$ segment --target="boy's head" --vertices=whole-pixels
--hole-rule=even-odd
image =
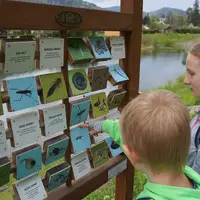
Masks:
[[[124,148],[134,166],[139,169],[149,169],[152,173],[167,172],[181,172],[186,163],[190,144],[190,122],[189,113],[185,105],[172,93],[168,91],[153,91],[151,92],[143,93],[129,103],[122,111],[120,118],[120,126],[124,144]]]

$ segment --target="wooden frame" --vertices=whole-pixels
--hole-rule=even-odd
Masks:
[[[5,0],[0,0],[0,18],[5,20],[0,20],[0,29],[4,29],[11,30],[15,29],[38,30],[61,30],[61,37],[64,38],[64,63],[62,69],[66,84],[69,85],[68,74],[68,65],[67,30],[95,30],[118,31],[125,37],[126,53],[126,59],[119,60],[129,78],[128,83],[122,86],[128,91],[123,104],[124,105],[130,100],[136,97],[139,92],[139,82],[140,64],[141,40],[143,0],[121,0],[121,12],[114,12],[99,10],[88,9],[69,7],[51,5],[20,2]],[[112,168],[127,158],[124,154],[120,156],[113,158],[104,165],[91,171],[87,176],[73,182],[71,181],[72,175],[71,173],[67,182],[68,189],[66,186],[62,186],[48,194],[48,199],[81,199],[89,194],[108,181],[108,170]],[[133,196],[133,191],[134,169],[128,160],[127,169],[116,177],[116,189],[115,200],[132,200]],[[55,19],[56,14],[63,11],[72,11],[82,15],[83,21],[81,25],[65,27],[57,23]],[[64,131],[65,134],[69,136],[70,115],[67,115],[67,120],[68,130]],[[3,91],[2,98],[4,103],[9,101],[9,96]],[[70,156],[71,143],[69,142],[69,149],[66,153],[66,160],[69,160]],[[67,111],[69,108],[69,99],[63,99]],[[0,51],[0,62],[4,61],[5,57],[4,53]],[[10,138],[11,130],[6,130],[7,138]],[[38,88],[38,95],[41,91],[41,88]],[[37,51],[35,57],[38,57],[39,53]],[[67,89],[69,95],[69,86]],[[14,167],[12,171],[15,171]]]

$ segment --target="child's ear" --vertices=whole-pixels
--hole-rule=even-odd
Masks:
[[[135,165],[137,162],[138,158],[136,152],[132,150],[131,151],[127,145],[123,145],[123,148],[127,155],[133,165]]]

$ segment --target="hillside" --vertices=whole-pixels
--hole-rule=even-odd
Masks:
[[[103,9],[111,11],[118,12],[120,11],[120,6],[115,6],[111,7],[101,8],[94,4],[95,3],[90,3],[86,1],[82,0],[26,0],[24,1],[31,2],[38,2],[52,4],[63,5],[75,7],[89,8],[94,9]],[[143,15],[148,14],[152,16],[156,16],[160,17],[164,15],[166,16],[168,13],[173,12],[177,13],[178,14],[186,14],[186,12],[182,10],[174,8],[165,7],[161,8],[161,9],[150,12],[143,12]],[[20,0],[23,1],[25,0]]]
[[[111,7],[103,8],[106,10],[117,12],[121,11],[120,10],[120,6],[115,6]]]
[[[166,7],[164,7],[162,8],[161,9],[150,12],[143,12],[143,15],[148,14],[152,16],[162,17],[160,16],[164,15],[166,16],[169,14],[167,13],[174,12],[178,14],[184,14],[185,16],[186,12],[184,11],[179,9]],[[119,12],[120,10],[120,6],[112,6],[114,7],[110,7],[104,8],[104,9],[112,11]]]
[[[75,7],[89,8],[94,9],[103,9],[99,7],[92,3],[86,2],[88,1],[78,0],[20,0],[23,1],[30,2],[39,3],[37,2],[44,3],[58,5],[63,5]]]
[[[65,3],[65,5],[70,6],[77,7],[90,8],[95,9],[99,9],[99,7],[92,3],[86,2],[88,1],[78,0],[63,0]],[[54,0],[56,1],[58,0]]]
[[[186,12],[180,9],[165,7],[161,8],[161,9],[150,12],[147,13],[151,16],[153,16],[162,17],[163,15],[167,16],[169,13],[174,12],[178,14],[182,14],[185,15],[186,13]]]

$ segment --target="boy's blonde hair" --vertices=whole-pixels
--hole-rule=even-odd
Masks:
[[[122,111],[120,118],[120,127],[124,142],[128,146],[130,150],[136,152],[139,158],[139,162],[143,163],[149,167],[154,172],[159,172],[163,170],[167,170],[181,172],[187,160],[190,142],[190,122],[189,113],[186,107],[172,92],[159,90],[161,91],[154,91],[140,94],[137,98],[133,99]]]

